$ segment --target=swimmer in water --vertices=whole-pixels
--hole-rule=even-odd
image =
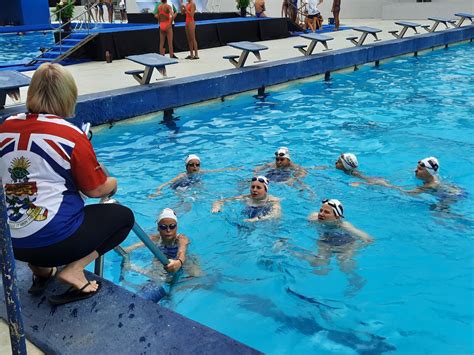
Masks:
[[[381,178],[368,177],[362,174],[358,169],[359,164],[356,156],[352,153],[342,153],[338,159],[335,164],[336,169],[340,170],[347,174],[358,178],[364,180],[365,183],[371,185],[379,185],[387,187],[394,187],[385,180]],[[358,182],[353,182],[355,183],[351,183],[351,186],[358,186],[362,183]]]
[[[150,194],[147,198],[154,198],[158,196],[162,193],[162,189],[169,185],[171,189],[176,190],[185,190],[190,187],[197,184],[201,181],[201,175],[207,173],[212,173],[217,172],[237,170],[237,168],[226,168],[210,170],[201,170],[201,160],[198,155],[193,154],[189,154],[185,159],[185,164],[186,172],[181,173],[174,178],[166,182],[159,186],[154,194]]]
[[[336,199],[323,200],[319,212],[311,213],[307,219],[311,222],[316,222],[319,237],[317,241],[317,254],[311,251],[295,245],[287,245],[285,249],[290,253],[299,259],[306,260],[311,266],[315,267],[314,273],[321,275],[325,275],[330,272],[329,265],[333,256],[338,261],[339,269],[347,275],[350,287],[346,293],[351,294],[363,287],[364,282],[363,278],[356,273],[356,263],[354,259],[355,252],[360,248],[372,242],[373,238],[365,232],[355,227],[347,221],[343,221],[344,215],[344,210],[342,204]],[[278,241],[279,246],[286,245],[285,240]]]
[[[236,200],[245,201],[246,206],[242,212],[245,217],[244,222],[253,222],[279,218],[281,214],[281,209],[280,200],[276,197],[272,196],[268,193],[269,181],[265,176],[256,176],[251,179],[250,194],[232,197],[219,200],[213,203],[211,212],[216,213],[220,212],[225,202]]]
[[[323,200],[319,213],[316,212],[309,215],[309,221],[318,223],[318,229],[320,237],[317,241],[318,251],[317,255],[307,258],[311,265],[317,268],[313,271],[317,274],[324,275],[330,271],[328,267],[331,257],[335,256],[339,266],[339,269],[347,275],[349,284],[346,294],[349,295],[353,294],[362,288],[366,281],[356,272],[356,262],[354,259],[354,255],[358,249],[373,241],[373,238],[365,232],[355,227],[351,223],[342,220],[344,217],[344,212],[342,204],[336,199],[329,200]]]
[[[290,152],[287,147],[280,147],[275,153],[275,162],[268,163],[257,167],[254,170],[254,174],[257,175],[261,171],[266,170],[265,175],[271,182],[283,182],[291,186],[297,181],[299,181],[307,175],[307,171],[302,167],[296,164],[291,161]]]
[[[324,199],[322,202],[319,212],[315,212],[309,215],[308,219],[312,222],[317,222],[336,231],[344,232],[340,235],[346,235],[345,239],[349,242],[354,242],[357,238],[364,242],[369,243],[374,240],[366,233],[358,229],[348,222],[341,219],[344,218],[344,212],[342,204],[336,199]],[[325,235],[321,241],[325,243],[339,246],[345,243],[338,237],[332,239],[330,235]]]
[[[438,174],[440,165],[438,159],[434,157],[428,157],[419,161],[415,170],[415,177],[423,181],[423,185],[410,190],[405,190],[399,187],[395,187],[405,193],[412,195],[418,195],[424,193],[428,193],[440,199],[438,203],[432,206],[432,210],[446,211],[449,209],[449,205],[456,202],[460,199],[466,197],[465,191],[455,185],[443,183]]]
[[[187,249],[190,242],[187,236],[178,232],[178,220],[175,212],[171,208],[166,208],[162,210],[157,219],[157,226],[158,234],[151,235],[150,238],[156,244],[169,260],[169,263],[165,268],[155,257],[150,268],[144,269],[138,267],[132,264],[124,264],[134,271],[144,274],[144,275],[154,279],[165,276],[163,269],[168,272],[175,273],[182,269],[186,272],[187,275],[193,277],[203,275],[195,260],[187,257]],[[143,242],[139,242],[130,246],[124,248],[125,252],[129,253],[144,246]]]

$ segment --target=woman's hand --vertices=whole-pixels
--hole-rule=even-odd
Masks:
[[[216,213],[221,212],[221,208],[223,204],[221,201],[216,201],[215,203],[214,201],[211,211],[211,213]]]
[[[175,260],[171,259],[170,260],[169,265],[165,266],[165,270],[166,270],[169,272],[176,272],[181,268],[183,263],[182,262],[180,259]]]
[[[158,197],[160,194],[161,196],[161,190],[159,190],[154,193],[148,195],[148,198],[151,199]]]

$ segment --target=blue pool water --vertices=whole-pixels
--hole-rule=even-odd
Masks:
[[[4,34],[0,34],[0,66],[8,63],[12,64],[29,60],[39,55],[41,47],[45,48],[49,48],[54,44],[54,40],[52,32],[48,32],[28,32],[23,35],[17,35],[16,33]]]
[[[119,180],[118,199],[134,210],[138,222],[150,233],[154,232],[157,213],[164,207],[176,207],[181,231],[192,240],[189,253],[197,257],[205,276],[179,282],[163,305],[269,354],[304,353],[344,354],[396,352],[400,353],[465,354],[473,352],[473,303],[474,149],[474,47],[473,43],[425,54],[417,58],[403,56],[377,68],[367,66],[356,72],[335,74],[330,82],[308,81],[270,89],[270,95],[262,102],[247,94],[197,106],[177,109],[179,120],[167,125],[160,124],[161,116],[121,123],[97,130],[93,142],[99,158]],[[246,192],[253,167],[272,160],[278,146],[290,146],[293,161],[306,167],[326,165],[328,170],[310,170],[305,182],[314,190],[316,196],[285,185],[271,184],[270,193],[281,198],[283,213],[279,222],[242,223],[240,202],[227,203],[222,214],[210,214],[212,201]],[[374,237],[374,243],[354,251],[352,262],[340,263],[334,255],[327,269],[312,267],[306,259],[317,253],[317,229],[306,221],[308,214],[319,209],[321,198],[337,198],[344,203],[346,219]],[[350,150],[358,155],[361,171],[368,175],[384,177],[393,183],[408,188],[420,185],[412,173],[419,159],[432,155],[440,159],[440,178],[464,189],[468,195],[445,211],[432,210],[437,198],[427,194],[417,197],[376,186],[350,186],[357,180],[334,169],[334,163],[339,154]],[[146,198],[156,187],[184,170],[184,157],[190,153],[200,154],[204,170],[238,166],[241,170],[205,174],[199,187],[180,193],[167,189],[156,199]],[[111,252],[106,258],[106,277],[129,288],[147,280],[133,273],[125,273],[125,281],[120,279],[120,258]],[[145,268],[151,264],[150,252],[140,249],[131,254],[131,262]],[[138,239],[133,235],[123,245],[133,244]]]

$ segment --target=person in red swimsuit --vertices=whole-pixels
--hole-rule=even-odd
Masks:
[[[189,47],[190,53],[185,59],[199,59],[198,52],[198,47],[195,33],[196,23],[195,25],[194,15],[196,11],[196,6],[193,0],[188,0],[188,3],[186,5],[182,4],[181,7],[182,13],[186,15],[185,24],[185,29]]]
[[[173,11],[171,6],[167,4],[167,0],[161,0],[161,4],[158,6],[156,15],[155,16],[159,22],[160,30],[160,54],[165,56],[165,50],[164,43],[166,38],[168,42],[169,52],[171,58],[179,59],[174,55],[173,44],[173,36],[172,23]]]

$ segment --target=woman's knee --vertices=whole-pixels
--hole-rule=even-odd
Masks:
[[[132,228],[135,222],[133,211],[129,208],[125,206],[119,205],[115,205],[119,207],[120,207],[120,211],[117,214],[117,216],[118,220],[122,221],[123,225],[126,227],[130,227],[130,229]]]

